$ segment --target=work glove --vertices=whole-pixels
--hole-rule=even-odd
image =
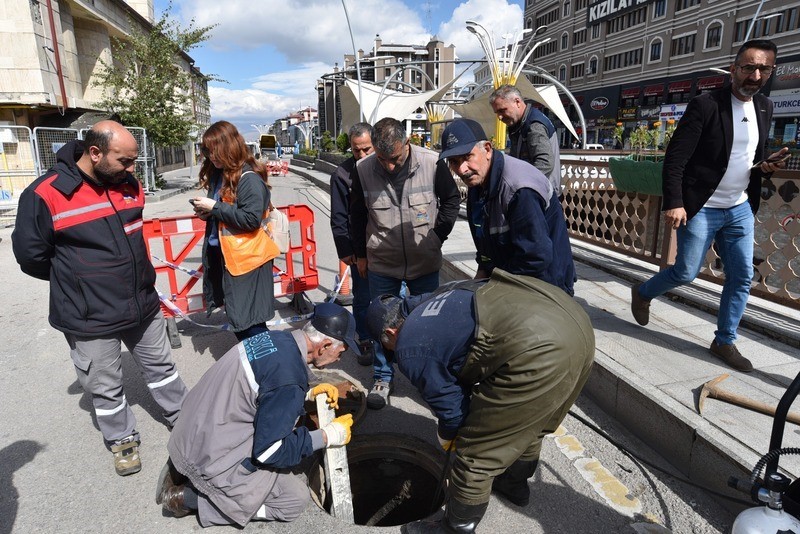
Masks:
[[[327,401],[330,407],[334,409],[338,409],[338,397],[339,393],[337,388],[331,384],[327,383],[321,383],[311,388],[306,395],[305,400],[309,401],[313,401],[317,395],[324,393],[328,396]]]
[[[450,452],[451,450],[455,451],[455,438],[447,440],[437,434],[437,438],[440,444],[445,452]]]
[[[327,438],[327,443],[326,447],[340,447],[349,443],[351,438],[351,428],[353,424],[352,414],[347,414],[336,418],[330,423],[324,426],[322,429]]]

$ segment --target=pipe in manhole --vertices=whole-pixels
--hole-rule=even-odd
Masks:
[[[444,453],[436,447],[418,438],[406,435],[390,433],[354,435],[347,450],[355,524],[370,526],[397,526],[428,517],[440,508],[444,500],[444,486],[441,480],[445,459]],[[308,476],[312,497],[318,506],[330,513],[331,497],[326,490],[321,454],[311,466]]]

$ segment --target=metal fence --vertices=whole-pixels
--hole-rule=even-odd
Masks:
[[[56,154],[63,146],[69,142],[79,138],[79,131],[75,129],[37,127],[33,129],[33,139],[36,157],[36,172],[37,176],[42,174],[55,165],[57,160]]]
[[[23,126],[1,126],[0,131],[0,200],[8,200],[12,197],[16,196],[29,184],[38,177],[31,130]]]

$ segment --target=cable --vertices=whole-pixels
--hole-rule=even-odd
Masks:
[[[738,504],[752,505],[752,502],[737,498],[715,491],[684,478],[676,475],[648,461],[627,449],[621,444],[612,438],[601,429],[581,416],[570,410],[568,414],[586,426],[634,461],[634,463],[643,464],[657,471],[666,475],[675,480],[707,492],[713,495]]]

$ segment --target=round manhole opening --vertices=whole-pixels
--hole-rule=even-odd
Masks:
[[[441,478],[446,457],[442,451],[423,440],[405,435],[389,433],[355,435],[347,448],[349,473],[355,524],[369,526],[397,526],[428,517],[440,508],[444,499],[444,487]],[[331,507],[331,497],[325,486],[324,470],[320,459],[314,463],[309,474],[309,484],[313,498],[320,507],[330,513]]]

